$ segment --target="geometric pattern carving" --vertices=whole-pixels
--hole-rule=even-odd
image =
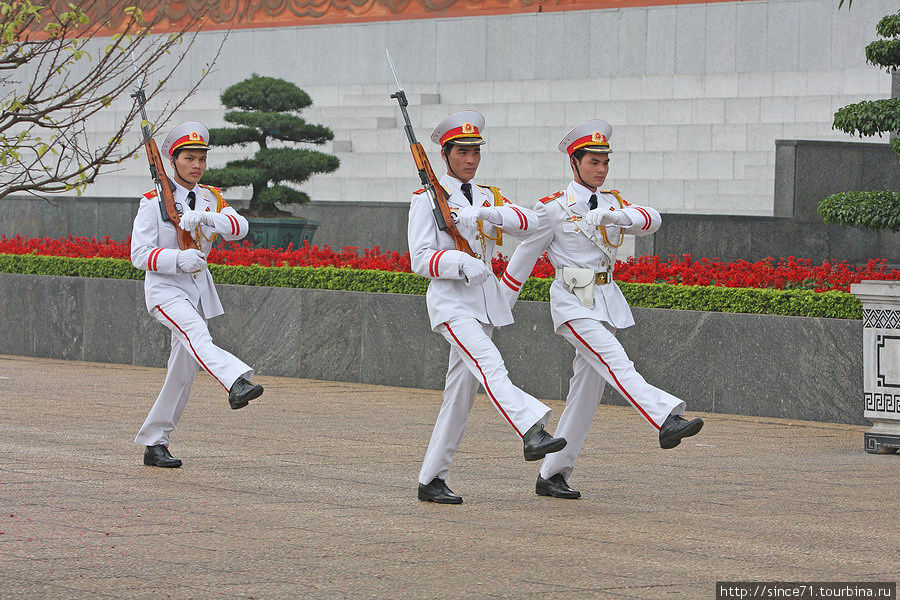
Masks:
[[[869,453],[886,453],[897,452],[900,447],[900,436],[887,434],[874,434],[867,432],[864,435],[865,450]]]
[[[883,372],[882,359],[882,354],[885,353],[889,356],[900,357],[900,336],[890,336],[876,335],[876,345],[875,349],[876,359],[876,374],[875,383],[877,387],[889,387],[900,388],[900,378],[898,378],[897,368],[899,365],[894,364],[894,360],[887,358],[885,367],[888,369],[893,369],[893,373],[889,373]],[[892,345],[887,349],[884,348],[889,342]],[[892,377],[890,381],[888,379],[888,374]]]
[[[864,309],[864,315],[863,322],[864,328],[900,329],[900,311],[887,309]]]
[[[864,393],[865,405],[865,410],[870,412],[891,413],[896,413],[900,412],[900,394],[880,394]]]

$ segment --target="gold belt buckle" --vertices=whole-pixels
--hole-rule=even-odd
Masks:
[[[610,281],[609,272],[601,272],[596,274],[595,279],[595,284],[600,285],[608,284]]]

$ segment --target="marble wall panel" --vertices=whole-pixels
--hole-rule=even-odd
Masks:
[[[304,290],[300,295],[300,310],[303,315],[303,326],[298,329],[297,352],[299,359],[298,377],[339,381],[360,381],[363,359],[362,338],[370,315],[366,312],[367,294],[358,292],[337,292],[325,290]],[[247,356],[252,357],[256,352],[248,352]]]
[[[397,294],[368,294],[365,325],[363,330],[360,375],[361,379],[375,384],[432,389],[442,389],[447,368],[449,345],[439,333],[432,333],[423,297]]]
[[[33,311],[32,321],[34,328],[33,333],[34,339],[33,356],[71,360],[83,360],[83,343],[85,339],[83,331],[85,306],[85,280],[81,278],[67,277],[54,277],[29,276],[26,285],[34,287],[33,302],[29,308]],[[114,315],[114,310],[107,309]]]
[[[226,313],[209,321],[211,334],[218,345],[246,362],[257,371],[269,375],[295,376],[301,366],[301,341],[308,333],[303,330],[312,326],[302,308],[302,297],[289,288],[219,285],[217,288]],[[249,350],[253,352],[253,361],[245,357]]]
[[[34,310],[35,302],[35,294],[43,292],[37,284],[41,281],[30,275],[1,273],[0,278],[0,343],[1,353],[6,354],[33,356],[35,351],[35,339],[38,329],[36,320],[40,321],[43,317]]]
[[[116,363],[122,360],[130,360],[134,355],[134,344],[140,343],[134,334],[134,324],[147,315],[143,298],[139,298],[135,292],[144,282],[93,278],[80,279],[84,284],[83,305],[80,309],[83,326],[84,346],[83,361]],[[115,307],[115,313],[109,310],[110,306]]]
[[[817,420],[861,424],[862,349],[861,324],[857,321],[647,309],[634,309],[637,325],[617,334],[633,362],[649,382],[687,400],[690,410]],[[424,297],[321,290],[300,290],[220,286],[228,316],[211,321],[215,340],[265,374],[431,388],[441,388],[447,360],[447,344],[427,326]],[[114,326],[102,326],[97,315],[88,315],[96,298],[106,298],[106,313],[116,315],[141,313],[135,306],[135,281],[107,281],[99,285],[78,278],[0,275],[0,292],[5,299],[15,289],[23,299],[33,294],[35,302],[4,303],[4,319],[23,324],[18,337],[28,337],[24,327],[31,323],[35,346],[21,345],[10,335],[0,335],[0,353],[140,364],[163,364],[168,352],[168,331],[148,318],[126,318]],[[495,341],[506,359],[512,380],[528,392],[549,400],[566,397],[573,351],[551,328],[547,304],[523,302],[515,310],[518,324],[495,332]],[[607,390],[604,402],[622,402],[613,390]],[[135,352],[128,355],[129,324]]]

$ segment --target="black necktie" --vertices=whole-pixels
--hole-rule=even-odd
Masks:
[[[471,188],[471,183],[463,183],[461,186],[463,193],[468,200],[471,206],[473,204],[473,200]]]
[[[187,196],[188,200],[189,207],[192,211],[195,207],[195,203],[196,197],[194,192],[190,191]]]
[[[597,197],[595,193],[590,196],[589,203],[589,209],[591,210],[596,209],[598,205],[597,201]]]

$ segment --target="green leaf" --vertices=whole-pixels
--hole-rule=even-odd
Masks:
[[[876,231],[887,230],[895,232],[900,231],[900,191],[851,191],[831,195],[820,202],[817,210],[825,223],[857,227]]]
[[[900,129],[900,98],[892,98],[872,101],[864,101],[846,106],[838,110],[834,116],[833,128],[852,134],[863,136],[869,136],[886,133]]]

